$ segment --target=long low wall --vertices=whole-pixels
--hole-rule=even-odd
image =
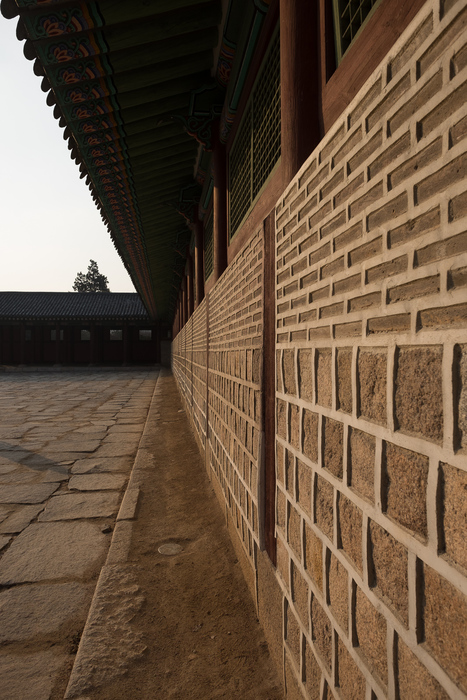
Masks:
[[[205,453],[209,471],[213,472],[253,571],[254,542],[259,545],[258,495],[259,454],[262,426],[261,395],[263,316],[262,282],[263,276],[263,234],[259,230],[232,263],[207,298],[200,305],[173,342],[173,370],[183,397],[188,408],[201,450]]]
[[[428,3],[284,192],[276,208],[276,509],[277,569],[263,552],[263,363],[264,233],[260,229],[236,258],[173,342],[173,367],[210,474],[241,548],[246,574],[257,601],[261,619],[279,644],[288,698],[467,698],[467,548],[465,530],[467,506],[467,131],[467,9],[463,0]]]

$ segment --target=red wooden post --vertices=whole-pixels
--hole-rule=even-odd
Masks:
[[[213,278],[214,282],[218,280],[226,268],[227,264],[227,199],[226,156],[225,145],[220,142],[219,135],[219,124],[217,120],[212,125],[213,135],[213,173],[214,177],[213,198],[213,239],[214,249],[213,253],[214,261]]]
[[[130,328],[126,321],[123,326],[122,334],[123,338],[122,337],[123,343],[123,365],[128,365],[129,361],[130,351],[129,353],[130,347]]]
[[[56,364],[60,364],[60,329],[59,324],[56,324],[55,327],[56,342],[55,345],[55,362]]]
[[[24,364],[25,360],[25,338],[26,330],[25,325],[23,322],[20,327],[20,347],[19,360],[19,364]]]
[[[281,159],[285,185],[287,185],[319,142],[321,137],[320,116],[321,112],[320,97],[319,30],[318,3],[307,0],[280,0],[280,47],[281,69]]]
[[[204,297],[204,247],[203,224],[199,219],[196,219],[195,224],[195,271],[196,297],[195,308],[198,307]]]
[[[190,253],[188,253],[187,258],[187,304],[188,318],[190,318],[193,313],[194,309],[194,297],[193,290],[194,292],[193,283],[193,259]]]
[[[187,301],[187,291],[186,276],[184,275],[182,282],[182,327],[184,327],[188,319],[187,308],[188,310]]]

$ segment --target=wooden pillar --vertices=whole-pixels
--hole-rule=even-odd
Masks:
[[[96,364],[96,330],[95,325],[91,323],[90,326],[90,356],[89,361],[92,365]]]
[[[65,329],[66,331],[65,335],[66,337],[66,351],[65,356],[69,364],[73,363],[75,359],[74,346],[75,341],[75,337],[77,332],[76,328],[74,326],[70,326]]]
[[[20,327],[20,347],[19,360],[19,364],[24,364],[25,360],[25,334],[26,330],[25,325],[23,322]]]
[[[38,324],[34,327],[33,334],[32,342],[33,342],[32,348],[33,354],[33,364],[39,364],[43,362],[43,326]]]
[[[276,566],[275,509],[276,485],[275,458],[275,311],[275,212],[274,208],[264,222],[264,281],[263,291],[264,295],[263,338],[263,365],[262,408],[264,437],[265,441],[264,458],[264,524],[265,548],[272,562]]]
[[[199,219],[196,219],[195,224],[195,272],[196,294],[196,300],[195,307],[196,309],[204,298],[204,247],[203,224]]]
[[[322,129],[321,122],[318,3],[307,0],[280,0],[280,48],[281,70],[281,159],[285,186],[290,182],[303,163],[320,141]]]
[[[166,340],[166,338],[170,338],[170,330],[164,331],[164,337],[162,337],[162,330],[160,324],[159,324],[153,328],[153,335],[155,343],[155,356],[154,361],[159,364],[161,363],[161,343],[162,339]]]
[[[213,135],[213,175],[214,179],[213,196],[213,256],[214,260],[213,269],[213,279],[215,283],[225,270],[227,265],[227,193],[226,154],[225,145],[220,142],[219,135],[219,124],[217,120],[212,125]]]
[[[15,349],[14,330],[14,326],[10,324],[10,361],[13,365],[14,364],[15,358]]]
[[[187,307],[188,319],[192,316],[194,309],[194,304],[193,271],[193,259],[190,253],[188,253],[187,258]]]
[[[128,323],[124,323],[122,332],[123,338],[123,364],[126,365],[130,362],[130,330]]]
[[[43,324],[40,327],[40,340],[38,348],[39,355],[41,364],[45,363],[45,346],[46,332],[46,328]]]
[[[56,340],[55,345],[55,362],[56,364],[60,364],[60,328],[59,324],[56,324],[55,327]]]
[[[184,324],[185,326],[187,322],[189,317],[188,312],[188,288],[186,272],[183,279],[182,287],[183,285],[183,312]]]
[[[187,318],[186,317],[186,280],[185,275],[182,280],[181,287],[181,312],[182,324],[182,328],[185,326]]]

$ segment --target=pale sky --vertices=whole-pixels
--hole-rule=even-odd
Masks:
[[[70,291],[78,271],[86,272],[91,258],[97,262],[100,272],[107,276],[111,292],[136,291],[114,247],[84,180],[80,180],[78,166],[71,160],[67,145],[63,138],[63,130],[53,116],[53,109],[46,105],[46,95],[40,88],[41,79],[33,74],[33,63],[23,56],[23,43],[16,39],[16,20],[6,20],[0,16],[0,291]]]

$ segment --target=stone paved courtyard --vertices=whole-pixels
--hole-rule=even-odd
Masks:
[[[55,696],[54,688],[60,687],[62,696],[89,608],[98,576],[108,551],[117,515],[143,430],[158,374],[157,369],[108,371],[7,372],[0,375],[0,700],[45,700]]]
[[[208,478],[171,373],[158,368],[145,370],[1,373],[0,382],[0,700],[148,700],[153,698],[251,700],[278,700],[284,696],[238,560],[228,535],[225,518]]]

